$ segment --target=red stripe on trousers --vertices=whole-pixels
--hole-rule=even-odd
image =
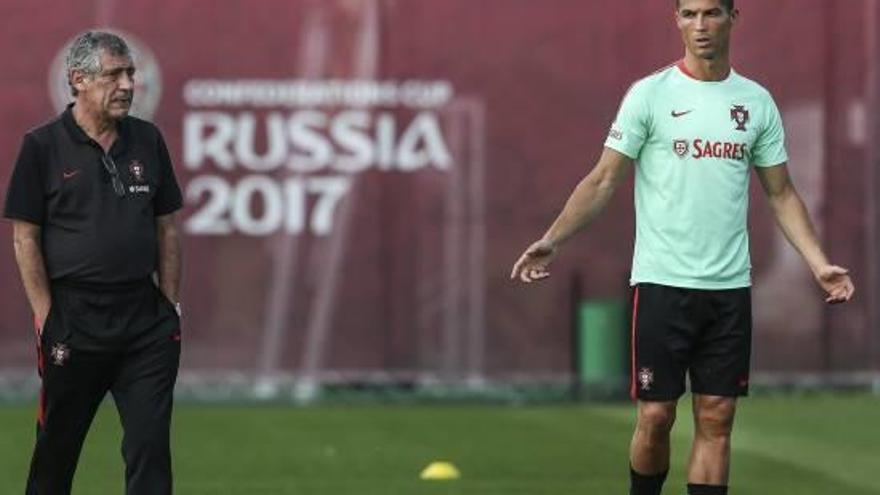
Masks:
[[[638,285],[636,285],[633,297],[633,308],[631,326],[631,378],[630,395],[633,400],[637,400],[636,387],[636,326],[638,307]]]
[[[40,324],[35,314],[34,319],[35,332],[37,339],[37,359],[38,373],[41,379],[41,385],[39,393],[39,399],[37,415],[38,423],[42,429],[45,425],[45,391],[43,382],[44,366],[44,361],[41,343],[41,337],[42,329],[40,328]]]

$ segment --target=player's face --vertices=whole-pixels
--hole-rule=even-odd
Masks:
[[[131,57],[110,55],[101,50],[100,55],[101,69],[99,73],[92,76],[82,78],[77,86],[78,92],[77,101],[83,103],[85,107],[105,119],[116,120],[123,118],[129,113],[133,99],[135,70]]]
[[[683,41],[688,51],[701,59],[711,60],[728,53],[730,32],[738,14],[738,10],[728,12],[721,0],[680,0],[676,15],[677,25],[681,32]]]

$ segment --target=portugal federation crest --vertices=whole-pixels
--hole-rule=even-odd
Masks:
[[[641,368],[638,374],[638,380],[641,386],[642,390],[646,391],[650,390],[651,386],[654,381],[653,371],[649,368]]]
[[[733,105],[730,111],[731,120],[737,123],[736,130],[745,132],[746,130],[747,132],[746,125],[749,121],[749,112],[744,105]]]
[[[133,160],[129,165],[129,170],[132,176],[136,182],[140,183],[144,182],[144,166],[137,160]]]
[[[70,348],[66,345],[62,343],[56,343],[52,348],[50,352],[50,356],[52,359],[54,365],[59,366],[63,366],[68,360],[70,356]]]
[[[674,152],[681,158],[684,158],[688,153],[689,149],[689,145],[687,140],[683,140],[679,139],[680,140],[674,140],[673,145]]]

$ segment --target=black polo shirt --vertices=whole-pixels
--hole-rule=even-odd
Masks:
[[[49,279],[53,281],[92,284],[128,283],[147,278],[157,269],[156,217],[174,212],[183,205],[167,148],[158,129],[151,123],[129,116],[118,122],[118,136],[108,154],[76,124],[70,105],[59,117],[25,135],[7,192],[4,216],[41,225],[43,253]],[[109,157],[115,164],[125,195],[119,195],[103,162]]]

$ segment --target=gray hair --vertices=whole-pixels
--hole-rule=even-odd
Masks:
[[[66,71],[72,96],[77,96],[77,90],[73,86],[71,77],[74,70],[80,71],[88,75],[94,75],[101,72],[100,53],[103,49],[107,54],[115,56],[130,56],[130,51],[128,46],[122,38],[115,34],[103,31],[88,31],[77,36],[70,46],[66,59]]]

